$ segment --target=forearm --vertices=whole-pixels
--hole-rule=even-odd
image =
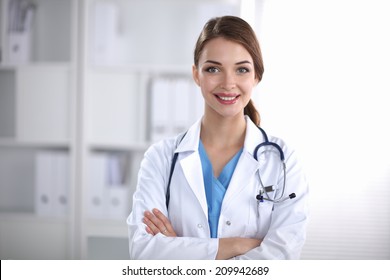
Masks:
[[[192,259],[215,259],[218,248],[218,239],[190,237],[167,237],[160,233],[154,236],[148,234],[142,229],[137,230],[131,226],[129,227],[130,251],[130,259],[181,259],[185,260]]]
[[[217,260],[221,260],[230,259],[239,255],[242,255],[246,253],[252,249],[257,247],[260,246],[261,240],[249,238],[241,238],[238,237],[234,238],[221,238],[219,239],[219,243],[218,250],[216,258]]]
[[[236,256],[245,254],[250,250],[259,246],[261,241],[257,239],[247,238],[241,238],[237,237],[235,238],[222,238],[218,240],[218,250],[216,254],[216,259],[230,259]],[[176,233],[174,230],[170,221],[162,212],[155,208],[151,211],[145,211],[143,221],[146,226],[146,230],[150,235],[155,236],[159,234],[170,237],[177,237]],[[214,239],[212,242],[216,241]]]

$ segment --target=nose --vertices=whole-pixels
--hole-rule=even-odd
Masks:
[[[220,85],[222,89],[230,91],[228,90],[230,90],[234,89],[236,86],[236,82],[235,77],[233,73],[225,72],[222,78],[221,85]]]

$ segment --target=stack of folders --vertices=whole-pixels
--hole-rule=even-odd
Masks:
[[[66,152],[56,151],[40,151],[36,153],[35,162],[35,211],[38,216],[48,216],[63,217],[67,215],[69,210],[69,195],[70,177],[69,156]]]
[[[131,171],[131,166],[129,158],[125,155],[112,153],[93,153],[90,158],[89,183],[88,182],[87,209],[88,217],[98,219],[124,219],[130,212],[132,201],[132,195],[134,187],[134,183],[128,179],[134,176]]]
[[[199,89],[191,78],[183,77],[176,77],[157,77],[151,80],[150,95],[150,141],[155,142],[164,138],[172,136],[185,131],[189,128],[189,126],[202,116],[204,107],[203,98]]]
[[[8,10],[9,14],[8,21],[8,55],[9,61],[13,63],[26,62],[30,60],[31,46],[31,30],[36,7],[33,1],[29,0],[8,0]]]

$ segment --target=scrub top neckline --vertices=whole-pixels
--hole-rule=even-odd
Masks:
[[[226,186],[225,189],[229,185],[230,181],[241,154],[243,150],[243,147],[231,158],[223,168],[218,177],[215,176],[213,171],[212,164],[209,158],[205,148],[201,140],[199,142],[199,151],[201,158],[202,162],[203,160],[207,161],[205,162],[208,168],[211,168],[211,172],[212,176],[214,179],[219,181],[222,185]]]
[[[202,167],[204,184],[205,191],[208,209],[208,219],[210,230],[210,237],[214,238],[218,238],[218,225],[223,199],[225,194],[243,149],[242,147],[229,161],[224,167],[220,174],[218,178],[214,177],[212,165],[208,157],[205,149],[203,145],[202,141],[199,141],[199,153]]]

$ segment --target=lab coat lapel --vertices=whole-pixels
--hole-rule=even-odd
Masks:
[[[200,204],[206,217],[207,217],[208,213],[207,202],[205,192],[203,177],[203,173],[199,153],[198,151],[200,135],[201,120],[198,120],[194,125],[190,127],[185,136],[177,148],[175,152],[179,152],[179,162],[181,166],[186,180],[189,186],[193,192]]]
[[[207,217],[208,213],[207,200],[206,200],[202,168],[198,152],[193,152],[193,153],[180,161],[180,164],[183,170],[184,175],[189,185],[196,197],[199,202],[206,217]]]

